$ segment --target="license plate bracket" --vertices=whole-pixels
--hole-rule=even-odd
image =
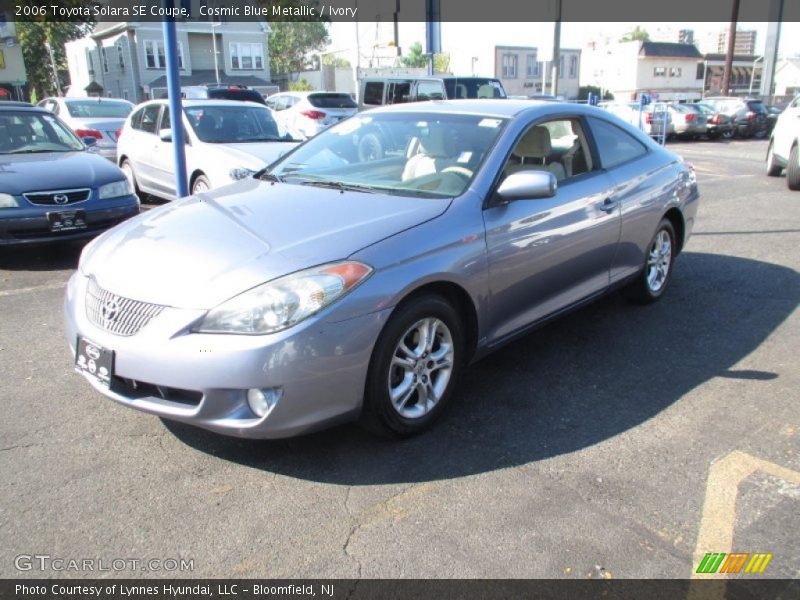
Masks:
[[[90,376],[102,385],[109,387],[113,373],[114,361],[114,352],[99,345],[88,339],[78,336],[76,348],[75,369],[81,373]]]
[[[47,216],[49,227],[52,232],[58,232],[82,230],[87,228],[87,224],[85,218],[85,211],[81,210],[69,211],[48,212]]]

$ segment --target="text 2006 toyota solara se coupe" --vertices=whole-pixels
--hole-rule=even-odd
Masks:
[[[405,436],[429,427],[451,400],[463,366],[548,319],[620,286],[639,302],[653,302],[666,293],[675,259],[690,235],[699,202],[693,169],[645,135],[605,111],[580,105],[523,101],[459,100],[394,106],[355,115],[300,146],[254,178],[171,203],[123,223],[88,245],[68,286],[65,307],[68,340],[75,355],[75,366],[96,390],[119,403],[164,417],[235,436],[273,438],[295,435],[349,419],[360,419],[372,428]]]

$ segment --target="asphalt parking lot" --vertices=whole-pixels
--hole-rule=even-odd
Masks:
[[[766,141],[670,143],[696,167],[703,197],[695,234],[677,263],[671,290],[661,302],[646,308],[629,305],[617,293],[524,338],[470,368],[447,420],[423,436],[400,442],[378,440],[353,425],[283,442],[255,442],[227,439],[120,407],[97,394],[73,371],[60,317],[64,284],[76,266],[80,246],[0,251],[0,472],[4,475],[0,493],[0,577],[110,576],[283,577],[601,577],[688,578],[706,552],[766,552],[774,555],[762,577],[800,577],[800,369],[797,356],[800,338],[800,193],[788,192],[785,181],[763,175]],[[153,573],[140,568],[106,572],[18,571],[20,554],[69,559],[192,559],[193,571]]]

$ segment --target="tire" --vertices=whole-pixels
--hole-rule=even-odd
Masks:
[[[736,131],[733,129],[725,131],[720,136],[724,139],[732,139],[736,136]]]
[[[720,138],[720,132],[716,131],[711,131],[707,133],[707,136],[709,140],[716,140]]]
[[[192,185],[191,194],[193,195],[205,192],[211,189],[210,183],[208,179],[204,174],[200,174],[193,180]]]
[[[791,149],[786,169],[786,175],[787,185],[790,190],[800,190],[800,148],[797,143]]]
[[[406,437],[420,433],[432,425],[441,415],[450,401],[460,375],[466,352],[464,330],[461,319],[451,304],[438,295],[424,295],[400,305],[385,326],[376,343],[370,363],[365,388],[364,404],[359,424],[382,437]],[[432,344],[423,344],[423,331],[431,331],[433,325],[434,333]],[[437,368],[436,363],[443,365]]]
[[[129,160],[125,159],[120,163],[120,168],[123,172],[132,185],[137,196],[141,197],[141,193],[137,182],[135,176],[132,166]]]
[[[775,141],[770,141],[767,154],[766,161],[766,172],[768,176],[772,177],[776,177],[781,174],[782,168],[775,160],[773,146]]]
[[[382,141],[376,133],[370,132],[361,137],[358,144],[358,157],[361,162],[365,162],[369,161],[382,159],[385,153]]]
[[[670,284],[676,251],[676,237],[674,229],[669,219],[662,219],[647,249],[645,260],[642,270],[630,284],[624,290],[629,300],[641,304],[650,304],[660,299]]]

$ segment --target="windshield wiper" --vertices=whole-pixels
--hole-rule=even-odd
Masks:
[[[63,152],[67,152],[70,150],[58,150],[36,149],[29,149],[27,150],[22,150],[9,153],[7,154],[18,154],[39,153]]]
[[[269,172],[263,172],[259,177],[259,179],[266,181],[278,182],[282,183],[286,180],[282,177]]]
[[[379,193],[383,191],[383,189],[372,186],[360,184],[345,183],[336,181],[326,180],[306,179],[302,179],[298,182],[302,185],[309,185],[333,189],[336,189],[342,192],[347,191],[353,191],[367,193]]]

